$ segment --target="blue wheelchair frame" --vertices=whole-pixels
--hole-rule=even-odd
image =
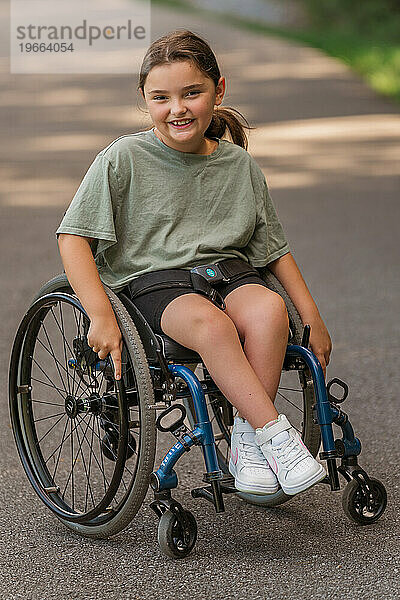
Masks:
[[[235,487],[220,483],[225,477],[219,467],[214,435],[206,404],[205,394],[215,390],[209,388],[209,382],[201,383],[191,369],[182,364],[168,364],[168,369],[173,376],[181,378],[186,384],[194,403],[196,422],[194,428],[190,431],[183,422],[186,414],[183,405],[171,405],[158,419],[157,426],[162,431],[170,431],[178,440],[167,452],[157,470],[152,472],[150,484],[154,492],[154,500],[150,505],[159,517],[167,509],[180,511],[181,505],[171,498],[171,490],[177,487],[178,479],[174,467],[181,456],[195,445],[201,445],[206,469],[204,480],[210,484],[210,488],[198,488],[192,491],[192,497],[203,497],[213,503],[217,513],[225,511],[222,493],[232,493],[237,492]],[[316,356],[307,348],[310,328],[305,326],[302,345],[287,345],[286,358],[293,360],[300,365],[308,367],[314,384],[316,402],[314,406],[316,421],[320,426],[323,450],[319,455],[320,459],[327,461],[328,475],[322,482],[330,484],[331,490],[340,490],[338,471],[348,480],[357,478],[364,489],[368,491],[368,475],[357,465],[357,457],[361,451],[361,443],[355,435],[347,416],[337,405],[347,397],[348,388],[343,382],[335,378],[326,386],[322,368]],[[162,418],[177,408],[181,413],[181,417],[168,427],[164,428],[161,423]],[[335,382],[345,390],[342,398],[336,398],[330,392],[330,388]],[[343,435],[342,439],[334,440],[332,425],[334,422],[341,427]],[[336,462],[337,457],[342,459],[342,465],[338,468]]]

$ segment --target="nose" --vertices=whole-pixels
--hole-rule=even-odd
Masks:
[[[171,114],[174,116],[178,117],[184,115],[187,111],[186,107],[185,107],[183,102],[179,99],[177,99],[173,101],[171,108]]]

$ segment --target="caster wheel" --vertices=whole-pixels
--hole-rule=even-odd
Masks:
[[[183,511],[187,520],[186,529],[179,518],[170,510],[166,510],[162,515],[159,521],[158,530],[158,541],[162,551],[166,555],[172,558],[181,558],[185,557],[190,553],[194,546],[197,538],[197,524],[194,515],[188,511]]]
[[[365,494],[360,484],[356,479],[352,479],[345,487],[342,497],[342,504],[345,514],[352,520],[362,525],[367,525],[376,522],[381,516],[385,510],[387,503],[387,494],[384,486],[378,479],[370,478],[371,488],[371,495]]]

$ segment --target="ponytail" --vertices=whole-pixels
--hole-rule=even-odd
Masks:
[[[247,150],[248,144],[247,136],[244,129],[254,129],[240,112],[231,107],[215,108],[214,111],[211,122],[204,135],[207,137],[211,137],[222,138],[228,130],[233,143],[238,145]],[[242,123],[233,113],[237,113],[245,123]]]

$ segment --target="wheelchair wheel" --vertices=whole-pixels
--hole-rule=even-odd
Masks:
[[[315,458],[319,450],[321,442],[321,438],[319,425],[314,423],[312,406],[316,403],[313,380],[309,369],[305,368],[301,370],[285,369],[285,363],[275,401],[278,412],[286,415],[293,426],[297,429],[310,452]],[[231,432],[236,411],[222,394],[206,396],[207,407],[213,427],[219,464],[221,470],[225,473],[229,474],[230,442]],[[289,343],[301,345],[303,330],[303,324],[297,310],[279,280],[265,267],[259,270],[261,276],[271,289],[280,295],[284,299],[288,312],[291,334]],[[241,498],[253,504],[268,506],[276,506],[294,497],[286,495],[281,489],[275,494],[262,496],[253,494],[237,493]],[[189,421],[193,427],[195,416],[193,403],[190,398],[187,405]],[[198,377],[201,379],[210,377],[202,365],[196,367],[204,371],[204,376],[199,372]]]
[[[115,381],[110,356],[101,361],[87,344],[89,320],[65,275],[60,275],[43,286],[26,313],[16,334],[10,361],[9,393],[12,428],[23,467],[35,491],[47,507],[68,527],[81,535],[102,538],[116,534],[127,526],[138,511],[146,494],[155,456],[156,434],[154,413],[149,407],[154,401],[153,387],[145,353],[140,338],[128,313],[116,295],[105,285],[105,290],[114,310],[123,339],[121,380]]]
[[[387,494],[384,485],[378,480],[374,478],[369,478],[370,489],[370,493],[366,493],[359,481],[355,479],[350,480],[344,489],[342,497],[342,507],[347,517],[351,520],[362,525],[368,525],[377,521],[382,515],[386,508],[387,502]]]
[[[190,553],[194,546],[197,538],[197,524],[194,515],[189,511],[184,511],[182,516],[186,519],[186,523],[182,523],[182,519],[176,513],[166,510],[162,515],[159,521],[158,530],[158,541],[161,549],[164,554],[172,558],[184,558]]]

